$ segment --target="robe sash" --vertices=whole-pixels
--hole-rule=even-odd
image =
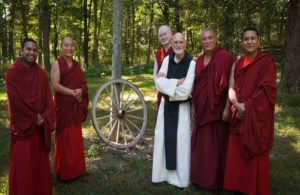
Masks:
[[[168,101],[168,96],[164,95],[165,100],[164,111],[164,125],[165,145],[166,167],[166,169],[171,170],[176,170],[177,148],[177,133],[178,123],[179,107],[180,103],[182,103],[187,101],[189,100],[181,101]],[[173,78],[178,79],[185,78],[187,74],[189,67],[190,63],[192,59],[188,53],[186,53],[181,61],[177,63],[174,60],[175,55],[174,52],[171,56],[170,54],[167,76],[168,79]]]

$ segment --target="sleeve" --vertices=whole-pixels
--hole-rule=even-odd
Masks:
[[[154,58],[154,63],[153,74],[153,78],[154,82],[157,77],[157,72],[158,66],[156,58]]]
[[[245,107],[244,119],[241,124],[243,144],[244,144],[250,152],[258,155],[262,154],[272,148],[273,143],[274,133],[274,112],[276,97],[276,73],[275,64],[272,59],[266,63],[266,68],[263,69],[260,76],[260,80],[256,89],[251,96],[244,101]]]
[[[82,103],[81,101],[80,106],[82,110],[83,116],[82,121],[85,121],[88,113],[88,106],[89,102],[88,93],[88,89],[87,82],[84,76],[84,73],[82,72],[83,81],[81,86],[82,92]]]
[[[177,85],[178,79],[169,79],[165,77],[155,78],[155,83],[157,90],[163,94],[167,95],[171,97],[173,97],[175,94],[176,89]],[[169,60],[169,56],[167,56],[163,61],[161,68],[159,72],[160,74],[161,72],[163,73],[166,75],[167,75]]]
[[[45,148],[47,152],[50,152],[51,146],[51,134],[54,130],[55,126],[55,111],[52,93],[48,82],[47,76],[45,75],[45,82],[44,86],[46,89],[46,108],[43,113],[41,113],[42,116],[44,120],[44,136]]]
[[[190,63],[189,69],[187,75],[183,84],[176,87],[176,88],[174,96],[172,96],[170,97],[170,101],[179,101],[188,99],[189,96],[192,92],[195,75],[195,66],[196,64],[194,60],[193,59]]]

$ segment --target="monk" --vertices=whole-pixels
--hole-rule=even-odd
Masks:
[[[223,186],[223,180],[228,137],[228,126],[227,122],[230,117],[230,105],[227,99],[230,72],[233,60],[228,52],[224,49],[217,46],[217,38],[212,28],[205,28],[200,35],[200,40],[204,53],[196,59],[195,84],[193,94],[194,118],[194,127],[192,135],[191,160],[191,182],[196,185],[204,189],[213,190],[220,190]]]
[[[22,41],[20,52],[21,57],[13,64],[10,65],[6,74],[6,87],[8,98],[8,109],[10,117],[10,152],[9,175],[9,195],[52,195],[52,186],[49,157],[51,134],[54,130],[55,116],[54,104],[46,73],[36,62],[37,56],[37,42],[31,38],[27,38]]]
[[[155,129],[154,148],[153,157],[152,178],[152,182],[157,183],[165,181],[180,188],[183,188],[188,186],[190,182],[190,144],[191,138],[190,133],[191,129],[190,106],[190,100],[189,96],[191,95],[194,79],[194,75],[195,63],[190,55],[185,51],[186,45],[186,41],[184,35],[180,33],[177,33],[173,36],[172,45],[174,52],[163,60],[162,66],[155,81],[157,90],[163,94],[163,98],[160,105]]]
[[[224,188],[236,191],[250,195],[270,195],[269,161],[269,153],[272,147],[274,139],[274,112],[276,96],[276,74],[275,63],[273,57],[265,53],[258,51],[260,43],[259,34],[258,30],[254,27],[246,27],[242,34],[242,45],[245,52],[245,56],[235,62],[232,68],[230,80],[229,97],[232,104],[231,112],[230,129],[224,181]]]
[[[157,75],[160,69],[164,58],[169,55],[173,53],[173,50],[171,46],[172,42],[172,32],[169,26],[165,25],[163,25],[159,27],[158,34],[159,40],[162,46],[160,49],[155,52],[155,57],[154,64],[153,75],[154,81],[157,77]],[[156,99],[157,106],[157,110],[159,107],[159,105],[161,101],[161,97],[162,97],[160,92],[157,92],[157,101]]]
[[[88,102],[88,90],[85,78],[79,63],[72,58],[75,50],[75,46],[73,40],[70,36],[66,36],[62,40],[61,46],[62,56],[56,59],[52,67],[51,74],[55,95],[55,103],[57,119],[54,154],[55,166],[55,171],[59,180],[64,181],[74,179],[86,173],[86,168],[83,143],[82,128],[82,123],[86,119]]]

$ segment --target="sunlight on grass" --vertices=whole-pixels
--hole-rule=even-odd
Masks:
[[[1,92],[0,95],[0,101],[6,101],[7,100],[7,96],[6,92]]]

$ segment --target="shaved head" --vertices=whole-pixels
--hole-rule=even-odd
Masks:
[[[158,33],[162,31],[166,31],[170,33],[171,35],[172,33],[171,28],[167,25],[161,25],[158,30]]]
[[[158,37],[161,44],[165,49],[168,49],[171,45],[172,36],[172,32],[169,26],[165,25],[163,25],[159,27],[158,33]]]
[[[61,45],[63,45],[63,43],[67,40],[71,41],[73,44],[74,41],[72,37],[70,36],[64,36],[61,40]]]
[[[207,32],[211,32],[211,34],[215,37],[216,36],[214,30],[212,28],[206,27],[208,28],[204,28],[201,33],[200,35],[202,38],[203,34],[205,34]]]

